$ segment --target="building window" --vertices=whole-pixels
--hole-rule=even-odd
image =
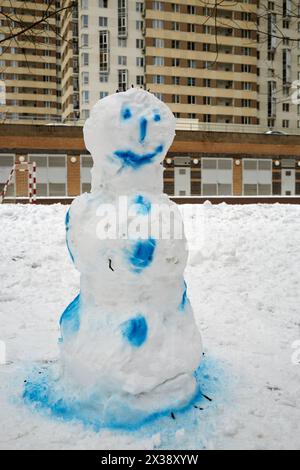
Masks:
[[[196,68],[196,60],[190,60],[189,58],[188,63],[188,68]]]
[[[177,86],[180,85],[180,77],[178,76],[173,76],[172,79],[172,84]]]
[[[155,92],[154,95],[156,98],[162,101],[163,101],[163,95],[164,94]]]
[[[172,67],[179,67],[180,65],[180,59],[178,58],[172,58]]]
[[[162,2],[158,1],[153,1],[153,10],[162,11],[164,10],[164,6]]]
[[[207,96],[204,96],[203,99],[203,104],[206,105],[211,105],[211,97]]]
[[[100,83],[107,83],[108,81],[108,75],[106,74],[99,74],[99,79]]]
[[[163,48],[164,46],[164,40],[159,38],[154,38],[153,41],[153,47],[159,48]]]
[[[90,192],[91,188],[91,169],[93,166],[93,160],[91,156],[87,155],[82,155],[80,156],[81,162],[80,174],[81,182],[81,191],[82,193],[86,192]]]
[[[252,49],[247,47],[242,47],[242,55],[249,56],[253,55],[252,54]]]
[[[143,28],[143,21],[139,20],[136,20],[136,30],[141,31]]]
[[[107,8],[108,6],[108,0],[98,0],[99,2],[99,7],[102,8]]]
[[[118,56],[118,65],[125,66],[127,65],[127,57],[125,56]]]
[[[245,73],[252,73],[252,66],[249,64],[242,64],[242,72]]]
[[[143,11],[143,2],[136,2],[136,12],[138,12],[142,13]]]
[[[187,45],[187,49],[189,50],[193,50],[194,52],[195,48],[195,42],[188,41]]]
[[[202,194],[205,196],[228,196],[232,194],[233,174],[232,163],[232,159],[228,158],[227,159],[203,158],[202,161],[202,178],[201,182],[202,188]]]
[[[143,75],[139,75],[137,76],[136,77],[136,84],[142,86],[144,85],[144,77]]]
[[[100,99],[102,99],[108,96],[109,95],[108,91],[100,91],[99,96]]]
[[[187,13],[189,14],[193,14],[193,16],[196,12],[195,6],[191,5],[188,5],[187,8]]]
[[[248,82],[242,82],[242,89],[244,90],[251,91],[252,87],[252,83]]]
[[[282,123],[282,127],[285,128],[289,128],[289,120],[283,120]]]
[[[136,48],[141,49],[145,48],[144,47],[144,40],[142,39],[136,39]]]
[[[89,19],[88,15],[82,15],[81,18],[81,27],[84,28],[88,28],[89,23]]]
[[[82,65],[84,66],[88,66],[89,64],[89,54],[87,53],[82,53],[81,55]]]
[[[180,41],[178,40],[172,40],[171,45],[172,48],[175,49],[179,49],[180,47]]]
[[[152,25],[153,29],[164,29],[164,21],[162,20],[155,19],[152,21]]]
[[[172,103],[177,104],[181,103],[180,102],[180,95],[176,94],[174,95],[172,95]]]
[[[128,70],[126,69],[120,69],[118,72],[118,89],[121,91],[126,91],[128,88]]]
[[[164,66],[164,57],[154,57],[153,60],[153,65],[158,66]]]
[[[81,37],[81,46],[84,47],[88,47],[89,43],[89,38],[88,34],[82,34]]]
[[[196,96],[190,95],[188,95],[188,104],[194,104],[192,105],[196,104]]]
[[[125,38],[118,38],[118,47],[127,47],[127,39]]]
[[[259,160],[255,159],[243,159],[243,191],[244,195],[249,196],[268,195],[272,195],[272,160],[262,159]]]
[[[249,99],[242,99],[242,107],[246,108],[244,107],[250,108],[251,106],[251,100]]]
[[[176,13],[179,13],[180,11],[180,5],[178,4],[172,3],[172,11]]]
[[[164,84],[164,76],[160,75],[154,75],[153,78],[153,83],[158,84]]]
[[[193,77],[188,77],[188,81],[187,82],[188,86],[195,86],[196,84],[196,79]]]
[[[81,116],[83,120],[84,120],[88,119],[90,115],[90,111],[86,109],[83,109],[81,112]]]
[[[108,25],[108,18],[106,17],[99,17],[99,27],[107,27]]]
[[[85,104],[89,104],[89,91],[85,90],[83,91],[82,92],[82,103]]]
[[[144,58],[142,57],[137,57],[136,60],[136,66],[139,67],[143,67],[144,65]]]
[[[285,112],[289,112],[290,110],[290,108],[289,103],[283,103],[282,108],[284,113]]]
[[[242,116],[242,125],[250,125],[251,123],[251,117],[247,116]]]
[[[29,155],[29,160],[32,162],[36,162],[37,168],[36,172],[37,186],[37,197],[63,197],[67,195],[67,174],[66,155]]]

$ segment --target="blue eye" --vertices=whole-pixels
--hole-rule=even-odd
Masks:
[[[153,119],[154,119],[155,122],[159,122],[161,120],[161,116],[159,114],[155,114]]]
[[[125,108],[122,112],[122,118],[125,120],[130,119],[132,116],[132,114],[129,108]]]

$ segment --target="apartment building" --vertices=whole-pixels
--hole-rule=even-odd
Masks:
[[[66,12],[61,15],[62,49],[62,117],[64,122],[76,119],[85,120],[89,115],[91,107],[100,99],[119,90],[127,90],[131,85],[138,86],[144,86],[144,47],[143,24],[142,16],[144,7],[143,1],[125,0],[82,0],[77,2],[71,15]]]
[[[86,119],[92,106],[100,99],[119,90],[122,91],[126,90],[131,86],[144,86],[144,57],[143,53],[144,43],[142,14],[143,10],[143,2],[131,0],[82,0],[78,5],[79,67],[80,71],[79,77],[80,103],[81,118]]]
[[[258,28],[259,40],[258,46],[259,68],[258,84],[259,90],[259,119],[262,127],[290,133],[300,133],[300,101],[297,90],[300,86],[300,3],[290,0],[275,0],[273,1],[260,1],[258,10],[259,20]]]
[[[192,119],[208,124],[207,129],[217,129],[222,125],[255,126],[259,125],[259,101],[257,77],[259,63],[257,55],[257,22],[258,8],[256,0],[239,1],[235,2],[227,1],[221,2],[216,9],[213,1],[185,0],[155,1],[147,0],[145,12],[146,30],[146,84],[157,96],[168,104],[178,119]]]
[[[297,97],[297,85],[300,78],[300,9],[296,0],[238,0],[234,2],[225,0],[215,6],[214,0],[77,0],[73,9],[66,8],[67,2],[2,0],[1,9],[1,39],[8,35],[13,25],[15,33],[24,24],[35,22],[43,14],[56,8],[60,12],[35,27],[32,35],[20,36],[17,41],[5,42],[0,50],[0,116],[7,121],[66,122],[83,121],[88,117],[91,107],[100,99],[118,90],[122,91],[132,86],[144,86],[168,104],[178,119],[178,128],[215,131],[264,132],[271,130],[297,135],[300,128],[300,101]],[[15,23],[10,24],[6,14],[15,19]]]
[[[61,52],[61,119],[63,122],[70,121],[74,122],[80,119],[79,77],[79,54],[78,31],[78,5],[76,2],[72,10],[65,10],[61,12],[60,17]]]
[[[17,33],[23,31],[16,39],[0,43],[0,122],[6,121],[29,122],[33,120],[38,123],[52,122],[60,120],[61,113],[60,82],[60,42],[57,37],[58,21],[58,16],[53,14],[57,5],[41,0],[21,2],[14,0],[2,0],[0,8],[0,40]],[[33,29],[26,31],[26,27],[31,24],[35,24]],[[47,21],[39,22],[41,18],[47,14]]]

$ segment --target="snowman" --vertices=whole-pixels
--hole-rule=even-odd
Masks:
[[[201,336],[196,326],[183,275],[187,260],[187,248],[183,230],[177,237],[175,227],[182,228],[182,219],[177,207],[163,192],[163,160],[175,136],[175,119],[169,108],[153,95],[141,89],[131,89],[102,99],[94,107],[84,127],[85,143],[93,158],[91,193],[82,195],[75,199],[66,217],[67,245],[74,264],[81,274],[80,293],[66,309],[60,320],[61,379],[73,398],[82,404],[81,413],[85,408],[87,414],[98,416],[106,423],[125,425],[140,422],[158,413],[182,409],[192,402],[197,393],[197,385],[194,372],[198,368],[202,355]],[[164,218],[169,209],[171,217]]]

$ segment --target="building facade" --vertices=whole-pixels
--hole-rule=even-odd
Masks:
[[[169,1],[150,1],[146,2],[146,83],[155,93],[169,105],[177,118],[194,119],[201,123],[208,124],[211,129],[216,129],[220,125],[258,125],[258,102],[257,77],[258,62],[257,55],[257,0],[250,0],[246,3],[238,2],[223,2],[216,11],[212,8],[214,3],[195,0]]]
[[[221,133],[194,131],[177,131],[176,137],[164,161],[164,190],[168,195],[183,199],[192,197],[204,199],[218,197],[228,201],[235,197],[252,196],[256,198],[291,196],[300,196],[300,136],[293,136],[232,133]],[[67,201],[75,196],[90,191],[92,159],[85,147],[82,134],[82,128],[78,126],[34,126],[10,124],[3,124],[0,128],[0,190],[2,190],[13,164],[20,161],[37,163],[37,196],[40,201],[52,200]],[[28,190],[27,174],[23,172],[17,172],[15,179],[10,188],[8,196],[10,201],[26,198]]]
[[[297,91],[300,87],[300,2],[289,0],[277,0],[265,2],[261,1],[257,12],[260,19],[258,27],[259,35],[258,49],[259,65],[258,85],[259,93],[259,118],[261,126],[265,128],[274,129],[288,133],[300,133],[300,95]]]
[[[108,0],[82,0],[73,11],[72,27],[65,26],[71,21],[69,16],[62,17],[63,32],[67,29],[73,33],[73,69],[68,75],[68,79],[63,78],[63,110],[65,101],[76,104],[76,108],[80,110],[79,118],[84,121],[89,115],[91,107],[100,99],[119,90],[123,91],[132,86],[144,86],[144,58],[143,51],[144,47],[143,24],[142,16],[144,7],[143,2],[137,2],[133,0],[117,0],[113,2]],[[72,48],[66,44],[62,44],[63,49],[69,49],[68,59],[63,56],[64,64],[69,62],[72,54]],[[63,119],[68,120],[70,113],[64,112]],[[68,86],[65,90],[65,83],[69,80]],[[73,101],[69,98],[73,93]]]
[[[48,1],[38,0],[25,2],[2,0],[0,15],[0,41],[12,34],[23,31],[16,40],[11,40],[0,44],[0,122],[14,121],[21,122],[53,122],[61,120],[60,73],[60,42],[57,35],[57,31],[59,27],[58,16],[53,14],[56,8],[55,4],[48,5]],[[26,26],[36,23],[33,29],[26,32]],[[48,14],[46,22],[38,23],[41,18]],[[10,18],[15,18],[12,22]]]
[[[100,99],[118,90],[123,91],[132,86],[144,86],[168,104],[178,119],[178,128],[187,129],[236,132],[266,132],[270,130],[294,134],[300,133],[300,99],[297,88],[300,83],[300,3],[289,0],[251,0],[223,1],[216,6],[214,0],[76,0],[73,9],[66,8],[66,2],[42,0],[25,2],[3,0],[0,13],[2,39],[11,32],[6,14],[15,19],[14,29],[34,21],[55,7],[58,12],[34,28],[32,38],[20,35],[16,44],[4,42],[0,54],[0,111],[2,119],[11,122],[30,122],[31,117],[38,121],[82,122],[88,117],[91,107]]]

